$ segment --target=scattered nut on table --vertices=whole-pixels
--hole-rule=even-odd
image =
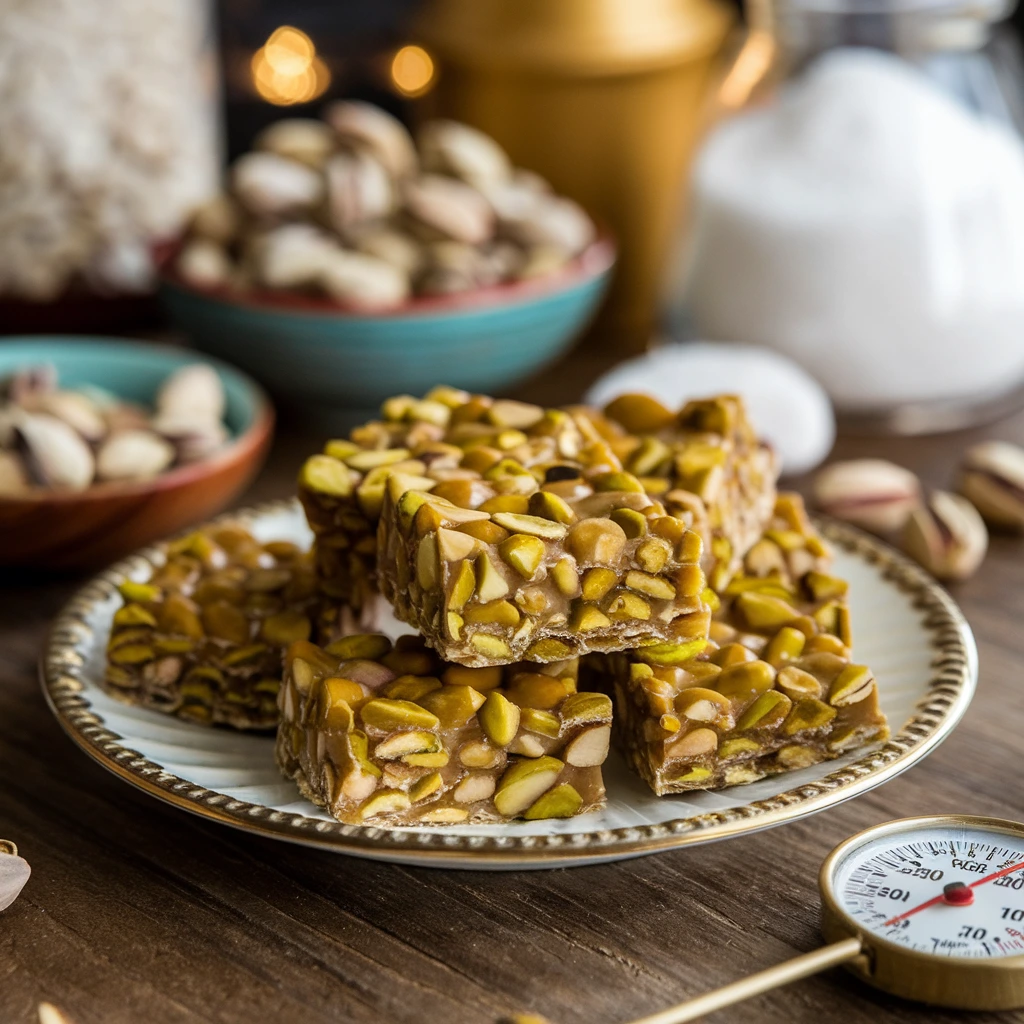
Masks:
[[[961,495],[937,490],[919,507],[912,512],[904,528],[902,539],[904,550],[940,580],[962,580],[972,575],[982,562],[988,546],[988,535],[983,519],[973,504]]]
[[[31,870],[27,862],[18,853],[16,845],[8,840],[0,840],[0,912],[11,906],[21,893],[31,874]]]
[[[74,1020],[62,1010],[53,1004],[48,1002],[42,1002],[37,1006],[38,1024],[75,1024]]]
[[[28,496],[37,488],[80,492],[94,483],[109,481],[137,481],[151,479],[172,468],[208,457],[227,442],[229,434],[224,424],[225,396],[219,375],[206,363],[184,366],[163,381],[152,412],[94,387],[60,388],[52,368],[30,366],[0,381],[0,497]]]
[[[921,485],[915,474],[886,460],[876,459],[861,459],[833,463],[822,469],[815,477],[813,490],[817,507],[825,513],[880,534],[894,533],[903,527],[911,513],[921,502]]]
[[[229,193],[213,198],[196,212],[174,264],[177,275],[196,287],[238,290],[255,287],[323,295],[365,310],[394,308],[415,295],[449,294],[557,273],[594,240],[597,230],[588,215],[572,200],[556,195],[540,176],[515,167],[495,140],[468,125],[446,120],[429,121],[419,132],[417,145],[403,124],[384,111],[363,102],[338,101],[325,108],[323,119],[293,118],[277,121],[257,136],[253,151],[237,159],[228,176]]]
[[[971,501],[987,522],[996,527],[1024,531],[1024,448],[1006,442],[988,441],[971,448],[965,455],[958,487],[961,493]]]

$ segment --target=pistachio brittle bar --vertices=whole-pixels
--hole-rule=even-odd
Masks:
[[[711,599],[716,611],[709,636],[721,645],[737,640],[758,653],[781,629],[795,630],[807,636],[822,634],[837,638],[837,651],[848,655],[852,642],[847,582],[830,573],[832,553],[810,521],[799,494],[781,493],[777,499],[773,516],[764,535],[748,552],[741,568]]]
[[[329,441],[323,452],[308,459],[300,472],[298,493],[315,538],[315,561],[323,594],[359,610],[376,592],[376,530],[388,479],[396,473],[407,478],[409,485],[429,488],[442,483],[476,478],[491,465],[508,456],[527,466],[564,459],[575,460],[586,440],[577,423],[568,413],[510,400],[498,400],[442,386],[419,400],[406,395],[388,399],[382,407],[383,418],[354,429],[348,439]]]
[[[740,559],[763,534],[772,513],[779,467],[775,453],[758,438],[739,397],[727,395],[692,401],[675,414],[649,395],[627,394],[614,399],[601,414],[591,413],[589,417],[628,471],[639,477],[648,493],[661,499],[672,514],[692,516],[692,526],[705,538],[705,567],[713,586],[718,586],[738,567]]]
[[[117,698],[199,722],[223,724],[245,729],[271,728],[277,721],[276,696],[280,686],[284,648],[292,642],[310,637],[316,599],[316,581],[309,555],[288,541],[261,543],[239,525],[224,525],[197,532],[168,546],[166,560],[146,582],[126,581],[119,587],[124,603],[115,613],[108,648],[104,688]]]
[[[879,707],[877,685],[870,669],[837,652],[827,636],[805,637],[795,631],[771,638],[760,658],[741,644],[730,644],[706,656],[672,663],[657,659],[641,660],[645,654],[609,656],[614,678],[617,731],[630,764],[659,795],[689,790],[717,788],[756,781],[764,776],[810,766],[889,736],[886,720]]]
[[[705,602],[700,537],[648,496],[635,476],[621,471],[587,473],[559,465],[536,474],[509,457],[487,470],[482,480],[461,490],[404,490],[402,480],[392,479],[380,522],[380,588],[400,618],[416,628],[447,660],[469,665],[505,664],[521,660],[545,662],[588,653],[706,637],[711,611]]]
[[[353,824],[447,824],[572,816],[602,806],[605,794],[601,768],[609,749],[611,700],[603,694],[576,692],[577,663],[471,668],[444,663],[416,637],[401,637],[394,646],[384,636],[367,634],[345,637],[324,648],[301,642],[289,648],[280,700],[281,720],[275,752],[283,774],[296,780],[302,793],[342,822]]]
[[[741,569],[711,600],[715,607],[708,643],[611,656],[607,662],[615,685],[617,729],[631,763],[658,794],[733,785],[837,757],[858,747],[888,738],[888,726],[879,706],[877,685],[869,667],[852,662],[848,583],[828,573],[832,555],[809,520],[798,494],[779,494],[766,534],[749,549]]]

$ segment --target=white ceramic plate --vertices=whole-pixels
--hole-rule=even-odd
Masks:
[[[925,756],[952,730],[970,702],[977,676],[977,655],[970,629],[951,598],[925,572],[873,538],[842,524],[821,521],[820,526],[837,551],[836,572],[850,581],[856,657],[873,667],[894,735],[890,741],[834,761],[727,790],[657,798],[613,754],[606,767],[607,808],[572,819],[491,825],[393,829],[342,825],[302,798],[275,768],[271,739],[189,724],[154,711],[133,708],[108,697],[99,686],[112,614],[120,602],[115,586],[127,576],[142,580],[163,557],[159,548],[151,548],[111,568],[81,590],[56,620],[42,662],[43,689],[62,726],[85,751],[118,776],[161,799],[205,817],[264,835],[370,858],[432,866],[502,869],[560,867],[620,859],[743,834],[815,813],[883,783]],[[237,514],[262,539],[282,538],[308,543],[309,535],[297,503],[279,503]]]

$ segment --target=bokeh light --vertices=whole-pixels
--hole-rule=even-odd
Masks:
[[[323,94],[330,85],[331,77],[329,69],[318,55],[310,37],[300,30],[291,26],[281,26],[272,33],[265,44],[252,56],[251,69],[254,87],[261,97],[272,104],[285,106],[309,102]]]
[[[416,45],[407,45],[400,48],[395,54],[392,60],[390,70],[391,81],[396,91],[407,97],[417,97],[428,91],[435,79],[435,64],[426,50]]]

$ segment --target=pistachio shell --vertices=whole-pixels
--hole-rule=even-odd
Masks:
[[[276,216],[310,208],[320,200],[323,194],[323,182],[320,175],[305,165],[274,153],[254,152],[242,155],[231,168],[231,181],[234,194],[249,211],[258,216]]]
[[[426,175],[407,185],[404,195],[406,210],[416,221],[448,238],[474,245],[481,244],[490,238],[494,229],[493,214],[488,203],[478,192],[461,182],[436,175]]]
[[[92,482],[95,466],[93,455],[87,444],[76,431],[63,421],[45,414],[27,414],[19,418],[16,429],[18,446],[24,456],[31,477],[43,485],[77,491],[85,488]]]
[[[354,151],[338,153],[328,161],[325,169],[328,214],[332,226],[339,232],[343,232],[354,224],[387,216],[395,205],[396,197],[391,179],[384,167],[377,159],[365,152]]]
[[[346,100],[332,103],[323,111],[323,117],[342,143],[352,147],[365,149],[375,156],[394,178],[404,177],[414,172],[417,164],[417,156],[412,139],[403,124],[394,117],[378,107],[367,102]]]
[[[449,120],[435,120],[426,123],[418,134],[417,140],[424,171],[453,175],[475,186],[504,182],[510,178],[512,168],[507,154],[491,137],[468,125]]]
[[[218,372],[206,363],[194,363],[182,367],[165,380],[158,392],[155,405],[157,416],[178,423],[193,419],[206,423],[212,422],[220,423],[224,417],[226,400],[223,386]]]
[[[51,391],[40,396],[36,405],[38,411],[44,412],[64,421],[88,441],[94,442],[103,437],[107,429],[104,418],[93,400],[86,395],[75,391]]]
[[[913,473],[888,461],[879,459],[862,459],[831,464],[820,471],[814,481],[815,501],[822,511],[876,532],[887,533],[901,528],[909,515],[921,502],[921,484]]]
[[[322,121],[311,118],[282,118],[272,123],[259,132],[253,141],[253,149],[272,153],[318,168],[322,166],[336,145],[336,137],[330,127]]]
[[[155,433],[142,430],[125,430],[114,433],[104,441],[97,452],[96,461],[97,477],[102,480],[146,480],[157,476],[172,464],[176,454],[174,446]]]
[[[351,306],[361,309],[376,309],[392,307],[403,303],[410,295],[410,284],[407,276],[402,270],[375,257],[360,253],[337,250],[331,253],[319,276],[320,284],[329,295]]]
[[[5,910],[14,903],[30,877],[31,871],[27,862],[17,854],[17,849],[14,844],[4,841],[0,847],[0,911]]]

